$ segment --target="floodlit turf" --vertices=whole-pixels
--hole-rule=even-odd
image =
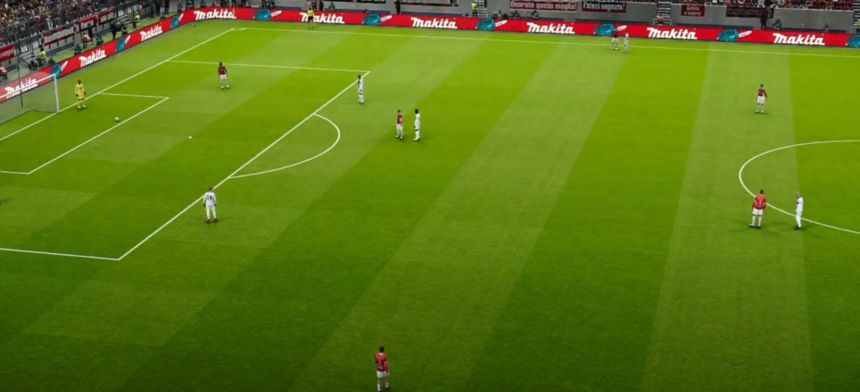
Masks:
[[[61,107],[73,104],[73,81],[82,79],[91,95],[113,86],[108,93],[92,96],[85,111],[69,109],[0,143],[0,170],[33,173],[0,175],[0,248],[100,257],[104,259],[0,251],[0,391],[374,391],[373,355],[380,344],[389,348],[393,391],[857,391],[860,375],[860,234],[810,224],[803,232],[793,231],[794,218],[768,209],[762,230],[748,229],[752,201],[737,178],[742,164],[759,153],[796,143],[859,139],[855,110],[860,105],[859,54],[847,50],[633,40],[631,55],[609,51],[606,39],[321,26],[314,33],[299,25],[243,22],[209,22],[182,28],[60,81]],[[741,175],[752,191],[765,188],[773,205],[793,212],[795,191],[806,194],[806,218],[860,232],[860,142],[804,146],[772,153],[750,162]],[[219,223],[207,226],[199,196],[218,183]],[[0,127],[0,138],[44,117],[30,113]],[[771,96],[765,115],[754,115],[754,94],[762,82]],[[229,64],[231,90],[219,90],[215,64],[218,60]],[[422,142],[410,142],[414,108],[422,110]],[[407,141],[395,140],[395,110],[404,110]],[[359,106],[353,81],[366,71],[366,104]],[[125,123],[54,161],[59,156],[134,115]],[[266,174],[228,179],[303,163]]]

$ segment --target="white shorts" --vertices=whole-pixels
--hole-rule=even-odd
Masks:
[[[757,104],[765,104],[765,97],[763,96],[758,96],[757,99]]]
[[[215,210],[216,206],[214,204],[208,203],[206,205],[206,209],[209,210]]]
[[[220,75],[220,80],[224,81],[227,80],[227,75]]]
[[[379,379],[388,378],[389,376],[389,372],[387,371],[377,371],[377,378]]]
[[[616,43],[618,42],[618,38],[612,38],[612,43]]]
[[[402,124],[396,124],[396,130],[401,132],[403,131],[403,127]]]
[[[358,95],[359,93],[360,95],[363,94],[363,89],[359,89],[358,91]]]
[[[754,207],[753,211],[753,215],[756,216],[762,216],[764,211],[764,209],[755,209]]]
[[[803,211],[804,210],[800,209],[796,211],[796,215],[799,216],[801,216],[803,212]]]

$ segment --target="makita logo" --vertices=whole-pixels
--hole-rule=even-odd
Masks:
[[[528,30],[529,33],[557,34],[575,34],[573,26],[562,24],[555,24],[541,25],[533,23],[527,22]]]
[[[812,45],[823,46],[825,45],[824,41],[822,37],[811,34],[803,35],[805,34],[799,34],[795,36],[789,36],[777,33],[774,33],[774,43],[777,44],[808,45]]]
[[[102,49],[97,49],[86,56],[81,56],[78,58],[80,63],[80,67],[85,67],[93,63],[106,58],[106,52]]]
[[[163,33],[162,25],[158,24],[152,28],[147,31],[145,30],[140,32],[140,38],[141,42],[145,41],[159,35]]]
[[[195,20],[199,21],[203,20],[214,19],[237,19],[234,12],[226,9],[216,9],[216,10],[204,12],[200,11],[193,11],[195,16]]]
[[[654,28],[648,27],[648,38],[670,39],[691,40],[697,40],[695,31],[691,31],[686,29],[676,29],[662,30]]]
[[[15,83],[14,85],[10,85],[5,87],[5,95],[2,97],[0,97],[0,101],[4,101],[10,98],[17,96],[22,93],[33,89],[39,86],[37,79],[32,77],[28,77],[23,80],[19,83]]]
[[[450,29],[457,29],[456,23],[448,19],[438,19],[434,18],[430,20],[424,20],[416,17],[412,17],[413,27],[418,28]]]
[[[325,24],[345,24],[343,17],[336,14],[317,14],[314,18],[315,22]],[[299,14],[301,14],[302,22],[307,22],[309,18],[307,12],[303,12]]]

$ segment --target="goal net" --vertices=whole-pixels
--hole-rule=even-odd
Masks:
[[[56,113],[60,111],[59,105],[57,81],[54,74],[46,69],[2,86],[0,92],[0,124],[7,122],[30,111]]]

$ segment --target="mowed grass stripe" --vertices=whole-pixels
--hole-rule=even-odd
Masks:
[[[64,298],[72,293],[84,282],[109,264],[102,261],[76,260],[19,253],[4,252],[1,256],[0,273],[4,282],[0,287],[0,308],[4,315],[0,320],[0,359],[6,372],[1,377],[0,390],[25,390],[33,388],[32,383],[36,379],[57,381],[64,386],[53,389],[74,390],[66,379],[77,379],[78,370],[64,376],[58,373],[59,366],[45,367],[44,352],[33,348],[36,344],[24,338],[23,356],[17,356],[6,342],[16,337],[18,333],[54,307]],[[46,204],[39,205],[38,211],[26,210],[38,216],[49,214],[47,223],[53,222],[74,207],[66,204],[69,199],[80,200],[69,195],[93,194],[118,181],[140,166],[136,164],[114,162],[109,165],[97,160],[65,160],[63,166],[66,171],[49,175],[49,171],[40,172],[38,176],[3,176],[3,184],[15,186],[26,193],[15,193],[28,201],[43,200]],[[84,80],[88,91],[98,91],[220,33],[223,29],[187,29],[169,35],[171,39],[159,39],[79,72],[72,77],[61,80],[59,84],[61,107],[73,104],[72,90],[78,78]],[[14,247],[25,244],[34,231],[11,230],[3,229],[3,239],[8,240],[11,233]],[[0,188],[4,203],[3,213],[14,209],[13,214],[21,214],[17,200],[9,200],[5,188]],[[52,376],[35,377],[40,370]],[[167,80],[159,80],[162,86],[169,84]],[[35,225],[40,228],[47,225],[43,222]],[[24,372],[23,369],[34,369],[36,372]],[[86,348],[77,358],[88,353]],[[72,175],[68,173],[80,173],[86,175]],[[34,120],[25,116],[22,120]],[[82,380],[91,383],[92,379]],[[13,374],[21,376],[13,378]]]
[[[7,359],[16,363],[8,368],[27,376],[10,379],[11,385],[20,386],[9,390],[21,389],[29,377],[45,379],[44,385],[63,390],[89,389],[93,386],[78,383],[94,381],[75,378],[76,367],[57,365],[52,368],[42,367],[30,362],[39,358],[27,356],[26,345],[32,346],[42,333],[54,333],[61,329],[86,339],[102,341],[101,345],[121,347],[126,343],[111,344],[105,341],[123,342],[130,341],[133,348],[136,344],[153,345],[169,337],[230,279],[259,253],[260,249],[213,243],[203,245],[198,242],[161,241],[156,247],[141,247],[139,258],[133,256],[120,263],[113,264],[67,297],[49,316],[43,316],[38,327],[31,326],[31,333],[6,347]],[[77,339],[57,336],[48,338],[65,357],[87,356]],[[116,371],[122,381],[146,359],[145,354],[134,358],[105,365],[106,371]],[[261,92],[260,99],[271,103],[256,103],[255,110],[283,114],[283,109],[275,110],[270,107],[282,103]],[[283,83],[260,83],[255,86],[264,88],[283,88]],[[96,381],[103,386],[113,385],[117,377],[106,378]],[[59,376],[50,378],[37,376],[44,370]],[[66,313],[62,310],[80,309],[82,303],[88,311]],[[325,91],[303,95],[309,100]],[[54,321],[67,324],[63,327],[51,326]],[[225,133],[221,140],[229,142],[230,136]],[[150,349],[140,349],[148,355]],[[295,105],[300,110],[305,104]],[[198,225],[200,221],[195,219],[193,224]],[[235,130],[246,132],[241,127]]]
[[[602,100],[589,93],[592,89],[609,93],[615,75],[606,71],[607,58],[593,53],[592,63],[582,63],[581,53],[562,48],[519,53],[527,60],[508,63],[511,68],[527,73],[537,66],[532,77],[493,125],[492,130],[476,149],[438,199],[405,240],[392,258],[332,336],[294,390],[360,390],[366,384],[367,362],[348,360],[365,355],[374,348],[367,341],[375,341],[388,347],[396,374],[394,386],[398,388],[449,391],[465,388],[474,362],[480,354],[510,291],[553,204],[602,105]],[[568,66],[573,61],[579,61],[586,72],[571,73]],[[621,59],[617,57],[609,65],[620,70]],[[332,363],[339,364],[337,373],[332,371]],[[532,62],[544,57],[542,65]]]
[[[697,119],[661,293],[643,391],[812,391],[812,386],[803,244],[800,234],[792,231],[792,225],[773,210],[766,211],[763,230],[749,230],[752,198],[741,189],[736,171],[748,158],[773,146],[791,143],[794,138],[792,94],[788,58],[763,56],[755,60],[757,64],[769,70],[767,75],[732,72],[750,61],[750,57],[735,54],[711,53],[704,89],[700,100]],[[794,154],[788,154],[778,162],[755,162],[767,166],[767,184],[750,178],[748,184],[757,190],[761,187],[770,192],[770,200],[783,200],[792,196],[777,193],[777,189],[796,187],[797,181]],[[771,96],[766,115],[754,115],[756,89],[763,82]]]
[[[860,274],[856,267],[857,256],[860,252],[860,242],[858,236],[808,224],[803,235],[803,240],[811,330],[811,342],[815,391],[855,391],[860,380],[856,370],[860,363],[857,353],[860,336],[857,326],[860,321],[860,289],[857,284]],[[853,125],[858,99],[856,92],[860,87],[857,80],[849,75],[836,75],[826,70],[844,67],[844,62],[826,63],[810,59],[791,59],[791,77],[793,94],[795,133],[797,143],[822,140],[860,139]],[[856,230],[860,223],[858,212],[860,205],[854,197],[860,190],[857,178],[857,158],[860,148],[859,144],[801,147],[795,151],[798,161],[799,187],[806,199],[805,217],[834,225],[855,226],[847,228]],[[793,211],[790,204],[785,204],[786,210]]]
[[[640,388],[658,294],[674,220],[672,209],[676,208],[707,59],[707,53],[662,53],[660,62],[644,53],[628,57],[605,105],[543,229],[515,290],[474,372],[468,389],[487,390],[583,390],[628,391]],[[664,71],[665,64],[682,64],[685,70],[661,81],[658,89],[653,82],[640,79],[640,75],[657,75]]]
[[[413,107],[448,79],[465,58],[473,58],[476,44],[416,48],[403,40],[386,47],[391,56],[372,68],[379,71],[380,78],[368,80],[368,103],[361,107],[346,95],[326,108],[322,114],[339,123],[345,133],[344,150],[336,149],[321,162],[298,167],[300,175],[291,170],[271,175],[231,181],[224,186],[224,195],[263,210],[292,201],[300,214],[275,241],[212,300],[203,310],[127,383],[126,390],[148,390],[155,382],[156,388],[193,388],[209,390],[234,390],[239,384],[259,390],[284,390],[295,381],[358,297],[378,268],[372,263],[386,260],[385,246],[395,246],[400,232],[409,229],[402,226],[404,210],[389,210],[388,216],[368,216],[359,222],[362,206],[354,204],[355,200],[402,196],[360,184],[384,185],[386,177],[375,171],[378,160],[387,157],[392,145],[399,148],[416,147],[393,139],[393,105],[386,108],[382,103],[395,100]],[[398,70],[411,65],[416,79],[409,90],[401,88],[398,73],[391,75],[385,70]],[[200,364],[197,370],[208,376],[191,379],[174,363],[190,359]],[[399,170],[402,179],[412,167],[399,160],[388,164],[384,170]],[[297,179],[309,186],[303,189],[293,188]],[[247,330],[256,330],[254,339],[248,339]],[[260,284],[271,279],[279,284]]]

